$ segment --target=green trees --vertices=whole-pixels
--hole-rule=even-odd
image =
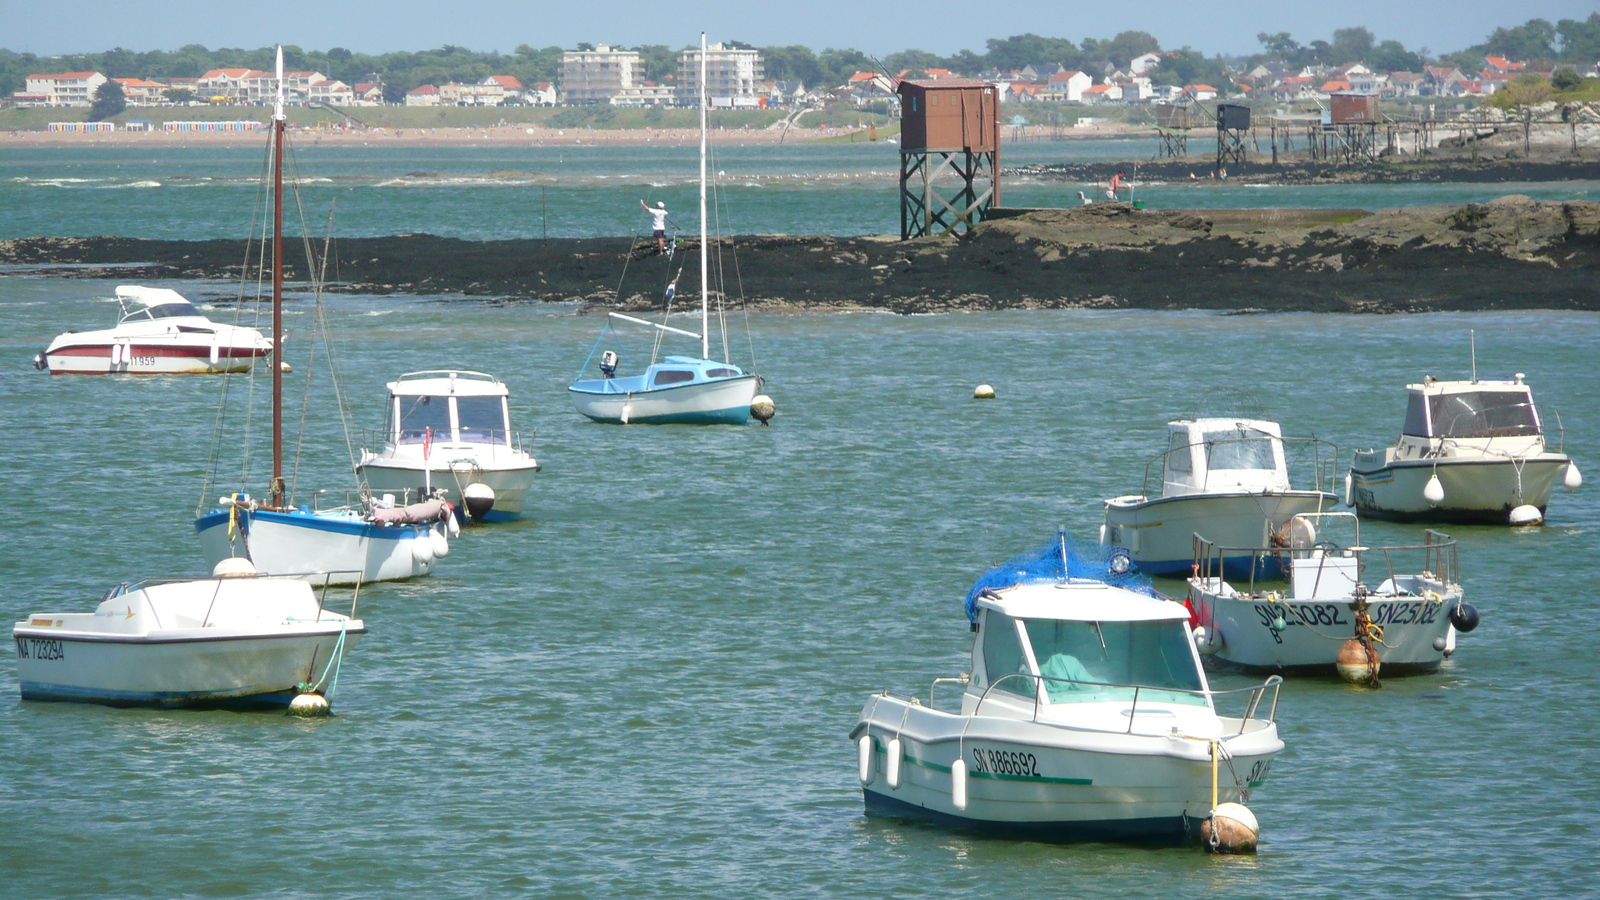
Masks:
[[[100,121],[118,115],[126,109],[126,98],[121,84],[113,80],[109,80],[97,88],[93,96],[89,117],[90,121]]]

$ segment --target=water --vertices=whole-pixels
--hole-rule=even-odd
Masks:
[[[649,232],[639,199],[667,202],[675,230],[695,232],[697,149],[692,145],[451,146],[319,144],[303,139],[292,144],[309,231],[322,235],[330,204],[337,205],[337,234],[348,237],[422,232],[471,239],[619,236]],[[113,235],[176,239],[246,236],[265,158],[262,144],[165,146],[156,148],[69,146],[9,148],[0,162],[0,237]],[[793,144],[713,147],[712,172],[719,173],[721,208],[712,230],[722,233],[899,234],[898,146],[865,142],[840,145]],[[1151,208],[1363,207],[1482,202],[1514,192],[1548,200],[1600,200],[1600,180],[1535,184],[1467,184],[1252,186],[1204,182],[1139,184],[1135,195]],[[1118,161],[1150,158],[1154,148],[1149,138],[1014,144],[1003,149],[1003,165],[1105,162],[1099,185],[1010,175],[1001,184],[1006,206],[1075,207],[1079,190],[1098,200]]]
[[[1599,318],[1581,313],[1494,313],[1373,317],[1045,311],[900,318],[875,315],[752,316],[749,327],[780,416],[772,428],[614,428],[583,422],[563,393],[600,323],[546,306],[493,306],[445,298],[339,296],[334,302],[344,377],[361,427],[377,423],[384,381],[402,371],[450,365],[491,371],[509,383],[516,428],[538,430],[539,474],[527,521],[466,532],[433,578],[364,588],[359,609],[371,632],[344,667],[331,720],[307,722],[269,714],[145,711],[17,702],[12,661],[0,659],[0,876],[10,897],[780,896],[1321,896],[1553,896],[1589,893],[1600,878],[1594,847],[1599,703],[1590,620],[1600,520]],[[863,815],[848,732],[873,689],[925,690],[932,677],[966,671],[969,640],[960,597],[983,568],[1043,540],[1059,525],[1093,535],[1099,499],[1132,490],[1173,413],[1262,402],[1294,434],[1314,433],[1348,448],[1388,442],[1399,428],[1406,380],[1466,372],[1468,329],[1476,329],[1480,373],[1523,372],[1592,482],[1576,495],[1557,493],[1542,529],[1457,528],[1466,593],[1485,619],[1441,672],[1362,692],[1332,680],[1292,679],[1279,710],[1286,751],[1253,801],[1266,841],[1255,859],[1100,845],[1063,847],[965,836]],[[190,519],[208,463],[219,378],[48,378],[26,362],[58,330],[107,323],[111,283],[0,277],[0,458],[4,464],[0,616],[91,609],[108,585],[132,577],[200,571]],[[347,486],[342,431],[329,403],[310,407],[300,485]],[[1414,540],[1418,528],[1371,523],[1369,542]],[[294,300],[289,326],[308,341],[307,303]],[[199,295],[229,295],[228,285],[170,284]],[[971,401],[977,383],[994,384],[998,401]],[[297,404],[307,367],[298,366],[288,389]],[[253,458],[259,493],[264,443]]]

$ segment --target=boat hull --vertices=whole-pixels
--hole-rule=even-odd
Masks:
[[[365,629],[348,629],[340,646],[342,624],[329,622],[274,634],[228,634],[198,637],[179,631],[155,631],[137,637],[72,635],[49,629],[18,629],[14,631],[21,696],[23,700],[87,702],[113,706],[267,708],[286,707],[303,683],[316,683],[334,654],[352,651]]]
[[[1212,770],[1209,741],[1176,739],[1166,734],[1108,733],[987,717],[967,718],[894,702],[870,703],[851,738],[872,735],[871,779],[862,785],[867,812],[922,819],[962,829],[1057,841],[1107,840],[1177,844],[1193,839],[1212,807]],[[1258,720],[1256,730],[1224,739],[1233,767],[1223,766],[1217,794],[1219,802],[1240,802],[1242,791],[1231,773],[1236,771],[1246,791],[1263,783],[1273,758],[1283,747],[1274,727]],[[951,768],[959,753],[968,772],[966,807],[958,810],[953,801]],[[901,742],[900,784],[888,784],[888,742],[897,736]]]
[[[1191,598],[1201,625],[1222,641],[1208,656],[1219,662],[1248,671],[1301,674],[1337,674],[1336,661],[1341,646],[1354,636],[1354,605],[1346,598],[1308,600],[1225,597],[1215,594],[1215,580],[1191,579]],[[1367,600],[1368,616],[1381,630],[1381,641],[1373,643],[1383,674],[1425,673],[1436,670],[1456,641],[1449,615],[1462,596],[1458,591],[1395,596],[1370,595]],[[1286,627],[1276,632],[1270,625],[1281,615]]]
[[[1218,547],[1251,548],[1266,546],[1272,531],[1297,514],[1321,512],[1333,506],[1335,498],[1326,492],[1300,490],[1268,493],[1231,492],[1187,495],[1154,499],[1122,498],[1106,500],[1102,542],[1126,549],[1142,573],[1169,576],[1190,574],[1195,558],[1194,535],[1198,533]],[[1225,577],[1248,577],[1251,561],[1249,551],[1224,557]]]
[[[750,416],[750,406],[759,389],[760,378],[756,374],[634,392],[614,392],[582,390],[575,386],[568,389],[577,412],[595,421],[610,424],[746,424]]]
[[[270,349],[244,345],[218,347],[216,362],[212,361],[210,344],[152,337],[112,342],[108,341],[54,343],[43,355],[50,374],[206,374],[250,371],[257,359],[270,355]]]
[[[298,511],[282,512],[239,508],[230,531],[230,512],[215,510],[202,516],[195,522],[206,566],[211,569],[228,557],[247,557],[261,574],[333,573],[327,576],[305,576],[316,583],[347,584],[406,579],[431,574],[432,558],[420,559],[415,543],[430,540],[435,525],[380,525],[351,518]]]
[[[400,496],[408,491],[413,499],[422,495],[423,488],[430,481],[433,488],[444,492],[444,498],[464,515],[465,507],[461,493],[467,485],[477,482],[488,485],[495,493],[494,506],[480,521],[491,522],[515,521],[523,515],[527,494],[540,467],[531,459],[520,465],[500,465],[494,464],[454,467],[448,462],[432,464],[430,480],[424,478],[422,460],[409,461],[370,455],[356,469],[375,497],[389,492]]]
[[[1543,515],[1555,484],[1559,481],[1569,460],[1564,454],[1545,453],[1518,461],[1501,458],[1445,458],[1434,460],[1398,460],[1373,468],[1350,467],[1352,504],[1361,516],[1404,522],[1510,524],[1510,510],[1521,505],[1535,506]],[[1424,495],[1426,485],[1436,473],[1445,496],[1437,506],[1429,503]]]

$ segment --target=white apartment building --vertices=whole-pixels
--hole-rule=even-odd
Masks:
[[[760,97],[763,72],[759,53],[754,50],[733,49],[719,42],[708,47],[706,53],[706,94],[712,101]],[[680,101],[685,106],[695,106],[700,92],[700,50],[691,48],[681,55],[678,84]]]
[[[38,105],[87,107],[91,105],[95,92],[109,80],[103,74],[96,72],[69,72],[53,74],[33,74],[26,77],[25,94],[43,98]]]
[[[643,67],[640,55],[637,51],[615,50],[606,45],[599,45],[593,50],[566,51],[563,55],[563,77],[561,90],[569,105],[585,105],[608,104],[613,97],[625,90],[637,87],[642,79]]]
[[[308,102],[321,103],[337,106],[344,106],[353,105],[356,95],[349,85],[341,81],[333,79],[323,79],[309,84],[307,96]]]

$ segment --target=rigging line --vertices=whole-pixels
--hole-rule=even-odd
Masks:
[[[724,208],[726,201],[719,174],[713,181],[713,210],[716,227],[717,243],[716,247],[718,302],[717,309],[719,330],[723,347],[723,362],[730,362],[725,314],[726,282],[724,268],[724,254],[722,224]],[[720,174],[721,170],[713,151],[713,166]]]
[[[318,335],[322,328],[322,324],[314,311],[312,318],[313,323],[302,395],[302,404],[296,434],[294,460],[288,484],[287,505],[292,506],[297,487],[311,393]],[[301,240],[307,260],[307,278],[315,282],[316,263],[306,225],[303,198],[300,191],[300,180],[296,155],[286,154],[287,165],[291,170],[290,186],[294,197],[295,210],[300,224]]]

